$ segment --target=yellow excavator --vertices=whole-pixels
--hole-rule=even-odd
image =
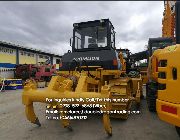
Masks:
[[[175,20],[175,5],[176,1],[164,1],[164,8],[162,24],[162,37],[154,38],[149,38],[148,45],[148,68],[147,72],[148,77],[148,81],[146,85],[146,98],[149,111],[155,112],[156,110],[156,102],[158,91],[158,57],[158,53],[161,52],[162,49],[175,43]]]
[[[178,86],[180,82],[179,80],[180,76],[178,71],[180,67],[178,60],[180,59],[180,3],[175,1],[165,1],[164,4],[165,7],[164,12],[163,25],[162,30],[162,34],[163,38],[157,39],[150,39],[149,42],[149,52],[152,56],[149,59],[149,64],[148,71],[149,81],[147,85],[146,95],[148,107],[150,111],[156,111],[160,119],[176,126],[177,133],[180,135],[180,98],[179,93],[180,91]]]
[[[156,111],[156,103],[158,87],[158,68],[157,70],[158,62],[158,58],[157,58],[159,51],[160,53],[162,49],[169,45],[172,45],[173,41],[171,38],[164,38],[161,37],[157,38],[150,38],[148,44],[148,56],[149,54],[148,63],[148,67],[147,72],[148,82],[146,84],[146,98],[147,104],[149,111],[154,112]]]
[[[125,119],[127,119],[130,112],[131,106],[134,100],[138,105],[140,102],[140,97],[142,93],[142,80],[140,75],[135,72],[131,72],[134,74],[127,74],[124,72],[125,68],[125,62],[123,59],[122,53],[117,53],[115,45],[115,33],[114,28],[112,24],[108,18],[99,20],[76,23],[73,24],[73,36],[70,40],[70,46],[72,47],[72,51],[69,51],[62,56],[62,58],[59,71],[56,76],[53,76],[46,90],[38,90],[36,84],[31,80],[28,81],[25,86],[22,95],[22,101],[25,106],[25,110],[27,119],[32,123],[36,124],[40,126],[41,125],[39,121],[34,112],[33,103],[36,102],[42,102],[48,104],[48,109],[55,108],[58,110],[60,120],[61,120],[63,127],[71,129],[70,122],[68,118],[70,117],[68,113],[69,109],[66,105],[67,103],[71,106],[79,104],[81,106],[93,104],[99,105],[99,109],[103,116],[103,120],[104,128],[107,134],[111,136],[112,134],[112,128],[110,122],[110,117]],[[65,101],[69,101],[68,103]]]
[[[175,27],[176,35],[173,40],[176,40],[176,44],[174,45],[169,46],[160,51],[158,51],[157,57],[158,63],[157,67],[158,71],[158,92],[156,101],[156,105],[157,113],[160,119],[171,124],[176,126],[177,133],[178,133],[180,137],[180,94],[179,96],[180,90],[179,86],[180,84],[180,72],[179,74],[180,66],[180,62],[179,64],[180,56],[180,2],[177,1],[175,5],[174,6],[175,9],[173,17],[175,14]]]

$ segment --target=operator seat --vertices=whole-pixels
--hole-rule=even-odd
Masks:
[[[98,45],[96,44],[90,44],[89,43],[88,48],[98,48]]]

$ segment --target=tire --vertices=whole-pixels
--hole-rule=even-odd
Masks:
[[[156,85],[155,87],[150,85],[152,84],[150,83],[149,82],[146,86],[146,98],[148,109],[150,112],[156,112],[156,104],[157,92]]]
[[[175,125],[176,131],[180,138],[180,127],[176,126]]]

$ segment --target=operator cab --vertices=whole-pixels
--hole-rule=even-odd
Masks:
[[[62,66],[60,70],[68,71],[66,70],[73,71],[77,67],[77,63],[79,64],[78,65],[91,67],[93,71],[94,70],[98,67],[102,68],[106,70],[116,70],[121,69],[121,66],[120,61],[118,57],[118,52],[116,51],[115,44],[115,33],[114,28],[112,24],[109,19],[100,19],[102,20],[89,21],[85,22],[75,23],[73,25],[73,36],[70,40],[70,45],[72,48],[72,52],[70,51],[62,56]]]
[[[173,41],[173,39],[171,38],[166,38],[160,37],[158,38],[149,38],[148,45],[149,58],[150,57],[151,57],[154,51],[158,49],[162,49],[168,46],[172,45]]]
[[[86,51],[93,51],[109,49],[115,49],[115,33],[114,28],[112,24],[109,20],[110,19],[102,19],[100,20],[90,21],[86,22],[76,23],[73,24],[74,29],[73,30],[73,35],[72,50],[73,52]],[[70,43],[71,45],[71,41],[70,39]]]
[[[173,39],[171,38],[160,37],[156,38],[149,38],[148,45],[148,55],[147,59],[148,57],[147,61],[149,64],[149,57],[151,57],[155,50],[160,49],[162,49],[173,44]]]

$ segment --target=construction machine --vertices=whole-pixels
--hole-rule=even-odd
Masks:
[[[150,38],[148,44],[148,68],[147,72],[148,78],[148,82],[146,85],[146,98],[149,111],[155,112],[156,110],[156,104],[158,85],[158,55],[161,51],[163,49],[168,46],[175,44],[176,37],[175,34],[175,14],[176,16],[175,9],[175,5],[176,1],[164,1],[164,9],[162,23],[162,37],[154,38]]]
[[[174,42],[176,38],[175,35],[175,24],[176,20],[175,17],[176,15],[175,10],[175,6],[176,0],[169,1],[164,0],[164,9],[162,23],[162,37],[164,38],[171,37],[173,40]]]
[[[179,64],[180,56],[180,2],[177,1],[175,5],[175,16],[176,22],[175,26],[176,36],[175,35],[176,44],[167,47],[158,52],[156,56],[158,61],[158,65],[156,67],[158,71],[158,94],[156,101],[156,105],[157,113],[160,119],[171,124],[176,126],[177,133],[178,133],[180,137],[180,94],[179,96],[180,88],[179,89],[180,81],[180,72],[179,74],[180,66],[180,62]]]
[[[21,78],[23,81],[23,85],[24,83],[27,79],[34,79],[37,83],[39,88],[40,87],[44,87],[46,82],[47,83],[51,81],[50,80],[52,76],[56,71],[55,65],[45,64],[18,64],[20,65],[16,65],[15,76],[15,78]]]
[[[121,49],[116,49],[119,54],[123,54],[121,55],[123,56],[121,60],[121,64],[123,64],[122,67],[122,71],[124,71],[128,74],[131,70],[131,66],[130,55],[131,53],[129,49],[123,49],[119,48]]]
[[[32,123],[36,124],[40,126],[41,125],[39,121],[34,112],[33,102],[42,102],[48,104],[48,108],[52,108],[55,106],[59,112],[60,118],[65,118],[62,116],[68,116],[67,112],[68,108],[65,106],[66,102],[59,103],[57,99],[61,100],[67,98],[72,100],[69,104],[73,106],[73,104],[86,105],[93,104],[88,100],[91,99],[95,102],[92,103],[102,105],[99,108],[103,115],[103,122],[105,130],[108,135],[112,135],[112,128],[110,122],[110,117],[125,119],[127,119],[130,112],[131,106],[134,100],[138,105],[140,102],[140,96],[142,92],[142,82],[141,76],[132,78],[126,75],[124,70],[125,70],[124,64],[123,57],[122,53],[117,53],[115,45],[115,33],[114,28],[112,24],[109,19],[102,19],[100,20],[90,21],[86,22],[74,23],[73,26],[73,36],[70,40],[70,46],[72,47],[72,51],[69,51],[62,56],[61,66],[57,75],[52,77],[47,89],[41,90],[37,90],[36,86],[32,80],[29,80],[24,88],[22,95],[22,101],[25,106],[25,110],[27,119]],[[60,119],[64,128],[71,128],[70,124],[69,119]]]
[[[150,38],[148,44],[148,68],[147,72],[148,82],[146,84],[146,98],[147,104],[149,111],[154,112],[156,111],[156,101],[157,97],[158,83],[157,81],[158,77],[158,68],[157,70],[158,61],[157,56],[160,51],[167,46],[171,45],[173,41],[171,38],[162,38],[158,37],[160,38]]]
[[[139,73],[141,73],[139,68],[137,67],[135,63],[136,63],[136,61],[133,56],[133,55],[130,51],[129,49],[117,49],[117,52],[120,54],[122,54],[123,58],[119,60],[121,60],[121,64],[123,64],[122,67],[122,71],[123,71],[132,78],[134,77],[138,77],[136,76],[141,74]]]
[[[147,62],[145,60],[147,59],[148,51],[146,50],[144,51],[143,51],[136,53],[130,55],[131,64],[132,62],[134,65],[134,69],[135,69],[140,72],[142,78],[142,82],[144,86],[146,84],[148,80],[147,79]],[[140,62],[141,60],[145,62]]]

